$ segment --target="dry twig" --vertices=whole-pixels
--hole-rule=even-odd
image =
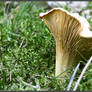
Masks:
[[[67,90],[68,92],[71,88],[71,86],[75,76],[78,69],[79,69],[80,63],[81,62],[79,62],[74,71],[69,83]]]
[[[23,44],[25,39],[24,38],[20,44],[19,49],[21,48]]]

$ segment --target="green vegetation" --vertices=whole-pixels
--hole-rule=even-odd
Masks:
[[[67,90],[67,88],[69,81],[74,69],[74,67],[68,69],[66,72],[68,72],[68,74],[62,84],[60,80],[56,80],[56,77],[54,76],[55,70],[55,41],[51,33],[44,23],[42,21],[39,16],[40,12],[44,12],[48,10],[46,4],[45,6],[44,2],[20,2],[19,8],[15,10],[14,11],[15,7],[12,7],[10,11],[13,12],[9,17],[8,14],[4,14],[5,4],[0,2],[0,20],[4,19],[2,23],[0,25],[0,90],[41,90]],[[83,77],[80,84],[78,88],[78,90],[92,90],[92,63]],[[77,79],[83,68],[83,67],[86,63],[87,62],[82,62],[81,65],[82,68],[79,69],[72,86],[72,90],[75,85]],[[92,25],[92,22],[88,18],[90,25]],[[64,7],[67,8],[69,11],[68,7]],[[6,19],[3,18],[7,17],[6,18]]]

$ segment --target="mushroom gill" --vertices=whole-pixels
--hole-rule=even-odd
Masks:
[[[61,8],[55,8],[49,11],[50,12],[42,13],[40,15],[40,17],[44,22],[50,30],[52,33],[55,39],[56,43],[56,73],[55,75],[57,76],[61,74],[63,72],[69,67],[72,66],[73,62],[74,61],[78,62],[80,60],[84,59],[84,56],[86,60],[88,59],[91,54],[92,56],[92,46],[91,48],[92,42],[92,32],[89,30],[90,26],[86,19],[85,18],[80,16],[76,13],[72,13],[72,14],[65,10]]]

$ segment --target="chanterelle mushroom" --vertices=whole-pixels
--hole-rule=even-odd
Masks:
[[[73,60],[74,61],[78,61],[83,59],[84,56],[87,60],[91,54],[92,56],[92,46],[91,48],[92,42],[92,32],[89,30],[90,26],[86,19],[83,17],[82,17],[75,13],[72,13],[72,14],[65,10],[60,8],[55,8],[46,13],[41,13],[40,16],[44,22],[51,31],[56,41],[56,76],[60,74],[66,70],[67,68],[73,64]],[[74,57],[76,59],[74,60]]]

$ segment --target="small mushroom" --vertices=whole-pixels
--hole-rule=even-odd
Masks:
[[[61,8],[55,8],[49,11],[50,12],[42,13],[40,15],[40,17],[44,22],[50,30],[52,33],[55,39],[56,43],[56,71],[55,75],[57,76],[59,75],[63,72],[69,67],[73,65],[73,61],[77,62],[81,60],[87,60],[92,54],[92,32],[90,30],[90,26],[87,20],[83,17],[76,13],[72,13],[72,14],[65,10]],[[67,73],[65,73],[61,74],[64,75]]]

